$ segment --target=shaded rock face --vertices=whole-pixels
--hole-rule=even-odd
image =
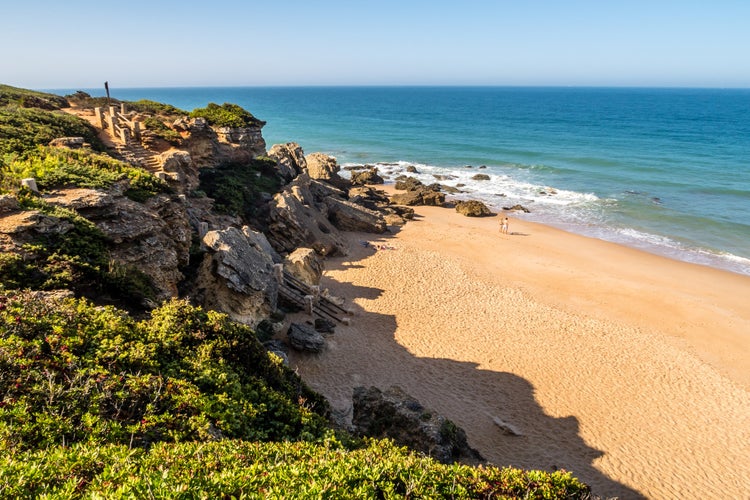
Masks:
[[[168,151],[158,156],[162,170],[168,174],[171,179],[176,182],[173,185],[180,194],[188,194],[194,191],[199,185],[199,175],[198,170],[191,157],[187,151]]]
[[[391,196],[391,202],[398,205],[415,206],[423,205],[432,206],[442,206],[445,202],[445,194],[440,192],[427,189],[410,191],[403,193],[397,193]]]
[[[266,234],[273,247],[280,253],[289,253],[300,247],[307,247],[312,248],[320,255],[348,255],[348,245],[337,229],[328,221],[325,206],[319,207],[311,190],[311,180],[305,175],[301,175],[275,196],[269,207],[269,219]]]
[[[323,263],[314,250],[310,248],[298,248],[284,259],[284,269],[304,283],[312,286],[319,285],[324,269]]]
[[[188,265],[191,233],[185,206],[180,200],[164,195],[151,197],[143,204],[122,196],[126,185],[118,184],[108,192],[83,188],[60,190],[45,197],[48,203],[72,209],[91,221],[100,229],[111,244],[110,257],[119,264],[134,267],[149,276],[157,292],[157,299],[162,300],[177,296],[179,282],[184,278],[180,268]]]
[[[465,216],[472,217],[481,217],[490,216],[493,214],[484,203],[476,200],[470,200],[466,201],[456,201],[455,208],[457,212]]]
[[[465,432],[449,420],[427,409],[397,386],[393,386],[384,392],[375,387],[358,387],[353,390],[353,411],[352,424],[356,432],[361,435],[379,438],[392,438],[398,445],[406,446],[447,464],[459,461],[473,464],[483,461],[481,455],[468,445]]]
[[[518,204],[508,207],[503,207],[503,210],[508,211],[520,211],[526,213],[530,213],[529,209],[519,204]]]
[[[307,169],[307,163],[302,148],[296,143],[291,142],[284,144],[274,144],[268,152],[268,156],[276,160],[279,175],[286,183],[290,182],[301,173]]]
[[[262,236],[246,227],[242,229],[231,227],[227,229],[207,232],[203,239],[207,252],[201,265],[196,282],[196,294],[205,306],[228,314],[233,320],[253,326],[269,316],[277,307],[278,285],[273,273],[273,258],[263,250],[263,245],[259,240]]]
[[[307,171],[310,178],[324,181],[332,185],[342,189],[348,189],[350,182],[339,176],[340,167],[337,163],[335,158],[321,153],[311,153],[305,157],[307,165]]]
[[[380,212],[374,211],[352,202],[332,197],[326,197],[325,202],[328,209],[328,219],[339,229],[345,231],[364,232],[380,234],[386,231],[387,226],[383,216]]]

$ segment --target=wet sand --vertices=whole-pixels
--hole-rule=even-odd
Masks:
[[[290,363],[312,387],[327,396],[336,410],[350,415],[353,386],[401,387],[424,404],[453,420],[467,431],[470,444],[494,464],[543,469],[564,468],[592,486],[594,494],[624,498],[750,498],[750,277],[676,261],[510,217],[510,235],[499,234],[499,217],[466,218],[446,208],[418,207],[415,220],[387,235],[349,234],[352,251],[348,257],[327,259],[322,286],[343,299],[356,311],[351,324],[338,326],[324,353],[316,356],[290,352]],[[511,425],[521,436],[505,434],[496,421]]]

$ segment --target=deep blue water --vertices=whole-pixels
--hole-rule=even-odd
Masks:
[[[124,100],[151,99],[191,110],[211,102],[239,104],[267,123],[263,133],[268,144],[297,141],[307,153],[321,151],[337,157],[340,165],[374,163],[392,177],[409,165],[416,165],[424,181],[435,182],[434,174],[455,177],[442,184],[464,184],[465,197],[482,199],[495,208],[520,203],[532,211],[525,218],[692,262],[750,275],[750,89],[693,89],[445,87],[343,87],[251,88],[197,88],[113,89],[112,96]],[[479,172],[491,175],[491,181],[475,181],[470,178]],[[103,90],[82,89],[100,96]],[[64,95],[72,90],[54,90]]]

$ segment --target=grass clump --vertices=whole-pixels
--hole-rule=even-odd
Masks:
[[[191,118],[203,117],[211,125],[219,127],[227,127],[238,128],[262,125],[264,122],[255,118],[252,114],[236,104],[225,103],[220,106],[214,103],[210,103],[204,108],[196,108],[190,114]]]
[[[150,100],[143,99],[138,101],[130,101],[126,102],[127,109],[142,113],[148,113],[154,115],[177,118],[178,117],[188,115],[188,112],[171,105]]]

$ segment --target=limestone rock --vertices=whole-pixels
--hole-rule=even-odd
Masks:
[[[268,156],[276,161],[279,174],[286,182],[290,182],[301,173],[307,169],[307,165],[302,148],[296,143],[291,142],[284,144],[274,144],[268,152]]]
[[[325,340],[323,336],[312,327],[306,324],[300,323],[291,323],[288,330],[287,334],[290,344],[294,349],[307,352],[318,353],[323,351],[325,347]]]
[[[338,229],[346,231],[364,232],[380,234],[386,231],[387,226],[381,213],[364,207],[348,201],[332,197],[327,197],[325,201],[328,211],[328,218]]]
[[[254,326],[276,309],[278,296],[278,284],[273,274],[273,260],[256,241],[251,231],[230,227],[223,230],[208,231],[202,240],[208,250],[201,265],[196,285],[196,291],[206,307],[227,313],[233,320]]]
[[[60,138],[56,138],[49,142],[49,146],[54,147],[62,147],[72,149],[79,149],[84,146],[85,140],[83,137],[62,137]]]
[[[309,285],[318,285],[322,276],[324,268],[323,263],[314,250],[310,248],[298,248],[284,259],[284,269],[301,281]]]
[[[492,212],[487,207],[484,203],[476,200],[469,200],[465,201],[457,201],[455,207],[456,211],[464,216],[473,217],[480,217],[491,216]]]
[[[18,200],[14,196],[10,195],[0,195],[0,214],[11,212],[19,209]]]
[[[378,169],[374,167],[363,171],[356,172],[352,171],[351,176],[351,180],[352,184],[357,185],[364,185],[383,184],[384,180],[378,173]]]
[[[503,210],[508,211],[521,211],[525,213],[530,213],[529,209],[519,204],[517,204],[510,207],[503,207]]]
[[[397,193],[391,196],[391,202],[398,205],[415,206],[421,205],[436,206],[442,206],[445,201],[445,194],[440,192],[426,189],[415,191],[408,191],[405,193]]]
[[[269,206],[268,226],[265,232],[269,241],[276,251],[280,253],[289,253],[300,247],[311,247],[320,255],[328,256],[333,255],[348,255],[348,244],[337,229],[328,220],[326,206],[317,204],[310,186],[316,184],[306,175],[301,175],[275,195]]]
[[[157,157],[163,171],[169,174],[170,177],[176,181],[176,187],[178,192],[182,194],[189,194],[199,187],[199,176],[198,169],[192,160],[192,158],[187,151],[177,150],[171,150],[161,154]]]
[[[361,435],[379,438],[392,438],[399,446],[405,446],[429,456],[443,463],[449,464],[457,461],[474,464],[483,461],[481,455],[468,445],[465,432],[451,421],[423,407],[420,403],[397,386],[393,386],[384,392],[375,387],[355,387],[353,397],[353,411],[352,424],[356,432]]]
[[[307,165],[307,171],[310,178],[321,180],[340,188],[345,189],[349,187],[350,183],[338,174],[340,168],[335,158],[322,153],[317,152],[307,155],[305,158]]]
[[[472,180],[490,180],[490,176],[486,174],[474,174],[476,175],[472,176]]]

